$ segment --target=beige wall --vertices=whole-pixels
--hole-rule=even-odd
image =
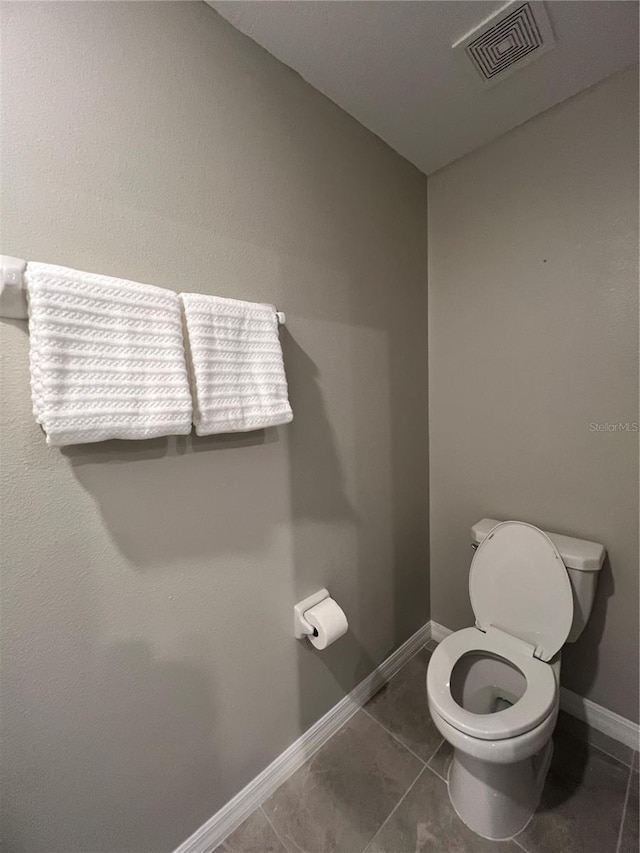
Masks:
[[[426,180],[413,167],[201,3],[2,3],[3,67],[2,252],[187,290],[274,302],[288,314],[283,340],[295,420],[289,427],[233,438],[176,439],[48,449],[30,411],[27,333],[21,324],[2,323],[3,761],[6,853],[147,853],[173,849],[428,619]],[[322,654],[292,637],[292,604],[326,584],[349,615],[351,634]]]
[[[591,622],[578,642],[564,651],[562,681],[567,687],[628,718],[638,719],[638,433],[591,432],[590,423],[638,422],[638,72],[630,69],[571,99],[429,178],[429,283],[431,590],[433,619],[453,630],[473,622],[468,596],[469,526],[483,516],[526,520],[547,529],[601,541],[609,552]]]

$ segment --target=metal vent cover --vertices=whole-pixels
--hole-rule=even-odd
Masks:
[[[547,13],[541,0],[523,3],[519,0],[512,0],[451,46],[466,62],[471,64],[485,85],[492,85],[538,58],[556,45]]]

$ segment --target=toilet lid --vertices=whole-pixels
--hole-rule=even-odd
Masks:
[[[485,631],[492,626],[521,639],[535,646],[535,656],[547,662],[560,650],[569,634],[573,617],[573,603],[571,587],[567,571],[558,551],[547,535],[534,526],[522,522],[508,521],[496,525],[478,547],[471,564],[469,583],[470,596],[478,627]]]

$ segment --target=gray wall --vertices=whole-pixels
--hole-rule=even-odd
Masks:
[[[426,180],[408,163],[201,3],[2,3],[3,69],[2,252],[139,280],[171,288],[275,302],[288,316],[282,336],[295,420],[286,427],[245,436],[113,443],[49,450],[30,410],[27,333],[21,324],[2,323],[3,761],[6,853],[166,852],[183,840],[428,619]],[[333,648],[319,654],[292,637],[292,604],[326,584],[348,614],[352,631]]]
[[[563,684],[633,721],[638,715],[638,433],[591,431],[590,423],[638,422],[638,71],[630,69],[551,110],[429,178],[430,493],[432,619],[454,630],[473,622],[468,593],[469,527],[482,516],[523,519],[547,529],[603,542],[609,554],[591,621],[579,641],[563,652]]]

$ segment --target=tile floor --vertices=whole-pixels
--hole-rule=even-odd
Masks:
[[[495,853],[639,853],[638,771],[637,753],[561,714],[554,738],[555,750],[540,806],[531,823],[513,840],[492,843],[475,835],[458,819],[449,802],[445,779],[451,751],[432,724],[426,705],[425,680],[430,651],[426,646],[319,750],[270,797],[214,852],[219,853]]]

